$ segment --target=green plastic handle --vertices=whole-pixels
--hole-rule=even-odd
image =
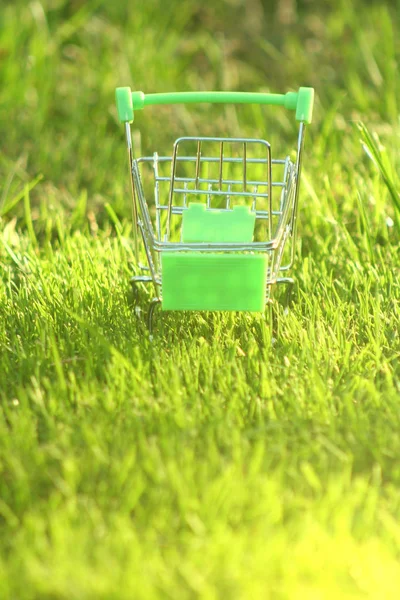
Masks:
[[[300,87],[298,92],[290,92],[283,94],[240,92],[182,92],[147,94],[140,91],[132,93],[130,87],[118,87],[116,91],[116,101],[119,120],[123,122],[132,122],[134,117],[134,111],[142,109],[146,106],[153,105],[187,103],[229,103],[279,105],[291,110],[296,110],[296,120],[306,123],[311,123],[314,99],[314,89],[310,87]]]

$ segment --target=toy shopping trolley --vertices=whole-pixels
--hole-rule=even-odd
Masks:
[[[292,285],[293,279],[284,275],[294,262],[297,209],[305,128],[311,121],[315,90],[305,87],[283,94],[228,92],[195,92],[146,94],[124,87],[116,89],[116,100],[119,119],[125,124],[132,192],[133,228],[135,257],[141,273],[131,279],[134,290],[140,282],[153,284],[155,296],[150,305],[148,319],[150,329],[154,308],[158,305],[165,311],[263,311],[270,300],[274,283]],[[156,153],[150,157],[134,158],[131,137],[131,126],[135,111],[147,106],[174,103],[238,103],[279,105],[294,111],[299,125],[296,160],[272,157],[271,145],[263,139],[216,137],[180,137],[174,143],[171,156],[160,156]],[[147,261],[146,267],[139,263],[142,243]]]

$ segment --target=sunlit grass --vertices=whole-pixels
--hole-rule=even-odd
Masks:
[[[254,0],[207,3],[152,0],[132,6],[121,2],[47,0],[9,3],[1,7],[0,42],[0,319],[0,599],[165,598],[397,598],[400,585],[399,487],[400,483],[400,246],[399,227],[398,14],[385,3],[341,2],[279,2],[279,9]],[[279,335],[274,341],[268,318],[245,314],[167,314],[160,320],[152,343],[143,320],[132,309],[128,284],[134,265],[125,146],[113,103],[117,84],[151,92],[208,88],[282,91],[313,84],[318,92],[314,121],[307,134],[300,202],[298,256],[294,270],[296,286],[290,311],[278,306]],[[268,138],[277,157],[295,149],[296,125],[284,110],[270,112],[254,107],[173,107],[139,113],[134,123],[136,151],[169,153],[177,135],[242,134]],[[139,298],[144,309],[150,297],[143,289]]]

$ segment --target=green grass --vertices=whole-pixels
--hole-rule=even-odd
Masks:
[[[73,0],[20,1],[3,3],[0,9],[0,540],[0,599],[9,600],[193,598],[294,599],[398,598],[400,587],[400,302],[399,119],[400,15],[397,2],[307,2],[156,0],[135,3]],[[295,299],[288,314],[279,308],[279,337],[273,344],[268,320],[248,315],[168,315],[152,343],[129,303],[128,281],[134,265],[124,138],[116,117],[113,94],[117,84],[150,91],[214,88],[283,91],[309,84],[318,90],[314,124],[308,130],[301,200]],[[251,108],[172,107],[140,113],[135,122],[135,140],[143,152],[168,151],[176,135],[254,133],[271,141],[274,154],[294,147],[295,125],[284,111]]]

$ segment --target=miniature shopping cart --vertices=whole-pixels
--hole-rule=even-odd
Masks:
[[[285,94],[227,92],[197,92],[146,94],[125,87],[116,89],[116,100],[119,119],[125,124],[132,192],[133,230],[135,258],[141,273],[131,278],[134,289],[141,283],[153,284],[155,295],[148,312],[148,324],[151,329],[154,308],[158,305],[164,310],[235,311],[263,311],[271,300],[274,283],[292,285],[293,280],[284,273],[292,267],[295,251],[296,221],[305,127],[311,122],[314,97],[314,89],[305,87]],[[134,158],[131,137],[131,125],[135,111],[147,106],[174,103],[238,103],[279,105],[294,111],[299,125],[296,161],[289,158],[272,159],[271,144],[262,139],[215,137],[180,137],[175,141],[171,155]],[[141,242],[147,261],[146,267],[140,264]]]

